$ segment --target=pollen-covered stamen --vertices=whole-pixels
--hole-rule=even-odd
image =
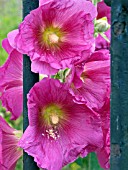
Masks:
[[[59,119],[58,115],[55,114],[50,116],[51,122],[51,123],[55,125],[59,123]]]
[[[46,135],[49,140],[50,138],[56,140],[60,137],[59,134],[58,130],[53,127],[54,128],[51,128],[47,130],[46,131]]]
[[[59,42],[59,38],[56,34],[52,33],[54,34],[49,34],[48,39],[49,37],[49,42],[52,43],[58,43]]]

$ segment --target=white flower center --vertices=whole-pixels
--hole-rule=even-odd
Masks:
[[[48,38],[49,38],[50,43],[58,43],[59,39],[59,38],[56,34],[52,33],[54,34],[49,34]]]
[[[59,119],[58,115],[55,114],[50,116],[52,124],[53,124],[55,125],[59,123]]]

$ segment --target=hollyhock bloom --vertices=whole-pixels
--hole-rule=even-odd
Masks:
[[[81,102],[87,104],[87,106],[91,108],[96,110],[96,111],[100,109],[104,104],[107,91],[107,85],[110,84],[110,55],[108,50],[101,50],[93,53],[89,59],[88,59],[84,65],[78,65],[72,68],[71,73],[68,77],[67,79],[68,83],[70,86],[70,93],[76,98],[76,102],[81,103]]]
[[[86,52],[94,50],[94,39],[93,35],[94,31],[94,26],[93,21],[97,14],[94,6],[91,2],[87,2],[84,0],[75,1],[77,0],[50,0],[48,1],[42,1],[40,7],[34,10],[28,15],[20,25],[19,31],[13,40],[12,44],[16,47],[18,51],[29,56],[32,62],[32,71],[37,72],[44,74],[55,74],[59,69],[63,69],[71,66],[75,61],[86,57],[85,54]]]
[[[97,10],[98,12],[97,19],[100,19],[104,17],[108,17],[107,18],[109,25],[111,21],[111,7],[107,6],[103,1],[101,3],[100,1],[97,5]],[[105,40],[101,35],[98,35],[97,39],[96,37],[96,48],[97,50],[102,49],[109,49],[110,47],[110,43]],[[105,34],[110,41],[110,29],[106,31]]]
[[[23,154],[21,149],[17,146],[19,139],[19,137],[18,137],[21,133],[21,132],[10,127],[2,117],[0,115],[0,169],[3,170],[14,170],[17,162],[18,160],[22,155]]]
[[[29,126],[23,135],[19,142],[19,146],[25,150],[29,155],[33,156],[35,161],[40,168],[45,168],[48,170],[61,170],[62,167],[69,163],[74,161],[80,154],[83,149],[89,145],[92,145],[98,147],[102,147],[102,135],[100,125],[100,121],[96,113],[91,110],[82,104],[78,104],[73,101],[73,96],[69,92],[66,85],[64,83],[60,83],[58,80],[46,78],[39,82],[35,84],[33,88],[30,91],[28,95],[28,108]]]
[[[21,54],[10,46],[8,39],[4,39],[2,43],[4,49],[8,52],[9,56],[7,60],[4,65],[0,67],[0,94],[1,92],[0,100],[2,101],[2,105],[9,111],[12,113],[11,119],[15,120],[16,119],[21,115],[23,108],[23,91],[22,80],[23,82],[22,71],[23,61],[22,54]]]

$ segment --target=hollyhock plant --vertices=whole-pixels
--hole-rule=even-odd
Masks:
[[[2,101],[2,105],[9,111],[12,113],[11,119],[15,120],[16,119],[20,116],[23,110],[23,84],[23,78],[22,73],[23,67],[22,69],[23,63],[23,61],[22,54],[21,54],[10,46],[8,39],[4,39],[2,43],[4,49],[8,52],[9,56],[7,60],[4,65],[0,67],[0,91],[1,95],[0,96],[0,100]]]
[[[35,84],[33,88],[30,91],[28,95],[28,109],[29,125],[19,142],[19,146],[25,150],[29,155],[33,156],[35,161],[40,168],[45,168],[48,170],[61,170],[62,167],[69,163],[74,161],[80,154],[82,150],[89,145],[98,147],[102,147],[102,135],[100,125],[100,120],[97,114],[82,104],[78,104],[73,101],[73,96],[69,92],[66,85],[64,83],[60,83],[59,80],[44,78],[43,80]]]
[[[76,98],[76,102],[80,103],[84,103],[89,107],[96,110],[97,111],[103,106],[105,101],[107,91],[107,87],[109,83],[110,85],[110,55],[108,50],[100,50],[95,52],[91,55],[91,57],[84,63],[86,64],[76,65],[76,66],[72,68],[71,72],[68,77],[67,79],[68,83],[70,86],[70,93]]]
[[[34,10],[28,15],[25,17],[24,21],[20,24],[19,28],[19,32],[12,39],[10,38],[11,43],[15,46],[18,51],[29,56],[32,62],[32,72],[38,72],[44,74],[54,74],[58,72],[58,69],[64,69],[68,67],[71,67],[73,63],[77,60],[86,58],[86,52],[90,53],[94,48],[94,25],[93,21],[97,14],[96,9],[92,3],[84,0],[78,0],[80,1],[72,0],[69,1],[65,0],[62,1],[55,0],[51,1],[44,1],[40,7]]]
[[[0,169],[3,170],[14,170],[16,166],[16,164],[18,160],[22,155],[23,154],[21,149],[17,146],[19,139],[20,134],[21,136],[21,132],[17,130],[14,129],[8,125],[4,119],[0,116]]]
[[[97,18],[98,20],[104,17],[106,17],[109,24],[110,24],[111,20],[111,7],[107,6],[104,2],[103,0],[101,3],[100,1],[97,5],[97,9],[98,13]],[[109,49],[110,47],[110,42],[108,42],[99,34],[97,38],[96,39],[96,50],[103,49]],[[106,37],[110,40],[110,29],[108,29],[105,33]],[[104,20],[101,20],[101,23],[102,27],[106,27],[107,23],[104,22]]]

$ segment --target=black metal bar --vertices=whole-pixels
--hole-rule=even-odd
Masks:
[[[104,0],[105,3],[109,6],[111,6],[111,0]]]
[[[39,81],[39,74],[32,73],[31,70],[31,63],[30,58],[26,55],[24,55],[23,62],[23,130],[24,132],[27,127],[29,123],[28,121],[28,117],[27,100],[27,95],[29,91],[34,84]],[[39,170],[39,168],[38,168],[36,163],[35,163],[33,158],[30,156],[28,156],[28,154],[24,152],[23,157],[23,170]],[[23,0],[23,19],[28,13],[29,15],[30,11],[38,7],[39,5],[39,1],[37,0]]]
[[[128,168],[128,7],[126,3],[126,0],[112,0],[111,6],[112,8],[112,30],[111,51],[111,55],[112,59],[111,64],[111,78],[112,82],[111,105],[111,170],[127,170]]]

